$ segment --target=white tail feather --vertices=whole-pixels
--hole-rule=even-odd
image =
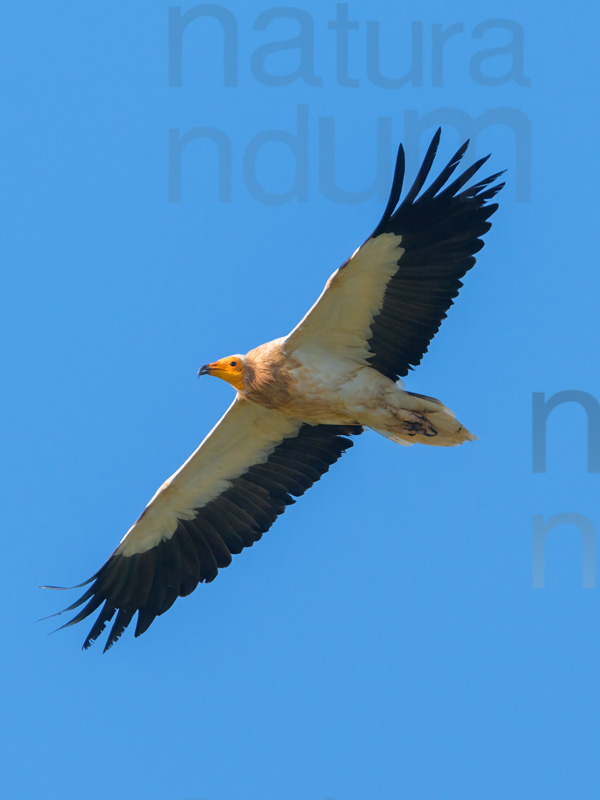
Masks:
[[[418,443],[433,446],[456,446],[478,438],[462,425],[456,418],[453,412],[442,404],[439,400],[426,396],[405,392],[408,397],[413,398],[407,413],[397,418],[393,427],[384,429],[378,428],[373,428],[376,432],[397,443],[407,445]]]

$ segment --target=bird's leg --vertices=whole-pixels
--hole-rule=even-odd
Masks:
[[[397,420],[403,423],[401,427],[402,431],[409,437],[424,436],[429,438],[437,436],[438,432],[431,422],[428,418],[425,412],[394,407],[388,409],[393,413]]]

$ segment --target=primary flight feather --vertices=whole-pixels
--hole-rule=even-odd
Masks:
[[[480,159],[450,182],[467,148],[467,141],[423,192],[441,137],[437,130],[414,182],[400,203],[405,167],[403,149],[400,145],[390,197],[381,220],[368,240],[330,277],[319,299],[289,335],[262,345],[244,355],[237,354],[205,365],[198,372],[222,378],[237,390],[233,404],[184,465],[162,485],[106,563],[85,585],[90,587],[68,610],[84,606],[64,628],[100,611],[83,645],[87,649],[116,614],[105,649],[114,644],[137,612],[135,635],[139,635],[180,596],[190,595],[199,582],[211,582],[236,554],[260,539],[295,496],[303,495],[353,443],[349,437],[368,427],[398,443],[453,446],[475,438],[439,400],[405,391],[400,378],[418,365],[462,285],[461,278],[472,267],[497,204],[489,202],[505,184],[495,182],[501,172],[467,186],[487,158]]]

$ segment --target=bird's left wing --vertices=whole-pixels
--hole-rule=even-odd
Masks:
[[[99,636],[116,612],[105,650],[117,640],[137,612],[136,637],[144,632],[156,617],[168,610],[177,597],[190,594],[200,582],[212,582],[220,568],[228,566],[233,555],[257,541],[289,504],[317,481],[353,442],[345,436],[362,432],[360,427],[309,425],[246,401],[240,395],[194,453],[176,473],[164,483],[108,560],[88,582],[90,587],[67,611],[86,603],[83,609],[63,627],[78,623],[103,606],[84,643],[85,649]]]
[[[319,299],[283,343],[286,353],[326,352],[360,363],[368,364],[394,381],[418,364],[462,285],[460,278],[475,264],[474,254],[483,246],[482,236],[492,227],[488,220],[498,206],[489,202],[504,184],[493,184],[499,173],[467,185],[487,159],[480,159],[451,181],[451,177],[460,163],[469,143],[464,144],[426,189],[422,191],[434,161],[440,138],[439,129],[431,143],[415,180],[400,204],[405,165],[403,149],[400,145],[390,197],[381,221],[366,242],[332,275]]]

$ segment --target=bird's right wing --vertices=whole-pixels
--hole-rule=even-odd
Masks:
[[[136,637],[144,632],[156,617],[168,610],[177,597],[190,594],[200,582],[213,581],[219,568],[229,566],[232,556],[257,541],[289,504],[317,481],[353,442],[345,436],[362,432],[360,427],[309,425],[249,402],[238,395],[231,407],[194,453],[176,473],[164,483],[108,560],[87,583],[92,584],[79,600],[65,610],[71,610],[87,602],[83,609],[63,627],[79,622],[102,607],[84,643],[87,648],[101,633],[117,611],[105,650],[116,641],[137,612]]]

